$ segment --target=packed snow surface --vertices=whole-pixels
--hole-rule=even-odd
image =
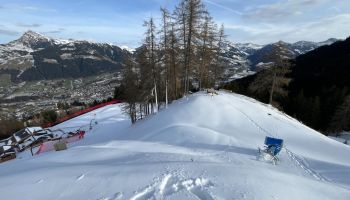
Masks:
[[[85,139],[73,144],[65,151],[47,153],[33,157],[22,154],[15,160],[0,164],[0,186],[1,199],[30,199],[37,200],[58,199],[105,200],[128,199],[136,200],[155,199],[199,199],[203,200],[222,199],[316,199],[350,199],[350,147],[328,138],[269,106],[240,95],[222,92],[212,97],[204,93],[194,94],[174,102],[166,109],[131,126],[128,117],[122,114],[120,105],[111,105],[58,125],[55,129],[72,130],[78,127],[88,127],[93,124],[92,129],[87,132]],[[256,159],[257,148],[262,146],[266,135],[284,139],[285,145],[279,156],[280,160],[276,165]]]

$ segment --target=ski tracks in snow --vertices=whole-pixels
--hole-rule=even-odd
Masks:
[[[236,107],[236,106],[229,102],[230,105],[236,110],[247,118],[259,131],[263,132],[268,136],[273,136],[268,132],[270,131],[268,131],[262,127],[247,114],[240,109]]]
[[[182,191],[188,192],[195,197],[201,200],[215,200],[208,190],[209,188],[215,185],[209,180],[201,177],[197,178],[193,178],[187,179],[182,180],[176,176],[172,174],[166,174],[161,180],[154,183],[148,186],[140,191],[136,192],[134,196],[129,199],[132,200],[163,199],[169,196]]]
[[[313,177],[317,180],[321,181],[325,181],[329,182],[329,180],[328,180],[320,174],[316,172],[309,167],[305,159],[300,158],[297,156],[292,152],[286,148],[283,148],[286,150],[287,154],[291,160],[293,162],[298,166],[303,169],[306,173]]]

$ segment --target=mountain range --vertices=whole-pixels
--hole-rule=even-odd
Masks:
[[[0,74],[7,74],[11,75],[11,81],[14,82],[41,80],[46,80],[62,78],[73,78],[89,76],[99,74],[106,72],[117,71],[122,68],[125,57],[130,56],[130,52],[122,49],[117,46],[103,43],[96,43],[85,41],[65,40],[53,39],[32,31],[28,31],[18,39],[7,44],[0,45]]]
[[[233,75],[231,79],[241,78],[253,73],[259,69],[259,66],[271,61],[265,59],[271,53],[275,46],[279,46],[281,44],[288,48],[288,52],[291,52],[287,56],[292,59],[293,59],[300,55],[304,54],[317,48],[321,46],[329,45],[339,40],[337,39],[331,38],[327,40],[322,42],[301,41],[293,43],[288,43],[281,41],[265,45],[260,45],[249,43],[232,43],[228,42],[224,44],[222,55],[227,61],[228,65],[229,75]]]
[[[132,52],[118,46],[104,43],[97,43],[84,41],[53,39],[39,33],[28,31],[18,39],[7,44],[0,44],[0,75],[6,74],[11,76],[11,81],[14,82],[44,80],[48,80],[62,78],[74,78],[83,77],[110,72],[117,72],[122,68],[124,59],[129,56],[132,56]],[[234,79],[246,76],[256,71],[256,66],[264,62],[264,57],[270,53],[273,46],[279,43],[283,42],[279,42],[266,45],[234,43],[228,42],[224,43],[221,55],[226,61],[227,65],[226,70],[227,76]],[[284,43],[290,48],[292,58],[310,51],[323,45],[328,45],[338,40],[332,38],[323,42],[314,42],[302,41],[291,44]]]

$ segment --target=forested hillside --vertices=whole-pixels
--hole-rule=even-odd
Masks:
[[[327,134],[344,130],[349,132],[350,128],[350,96],[350,80],[349,76],[350,72],[350,37],[346,40],[337,42],[331,45],[323,46],[308,53],[299,56],[294,60],[291,61],[290,73],[286,76],[292,80],[289,85],[283,88],[289,93],[285,96],[278,96],[277,100],[282,109],[290,115],[294,116],[308,125]],[[227,88],[246,95],[252,96],[264,102],[268,102],[269,91],[268,89],[262,93],[257,93],[251,90],[251,85],[257,81],[257,77],[264,72],[263,71],[255,75],[238,80],[224,86]]]
[[[296,65],[293,69],[291,76],[293,80],[289,87],[289,98],[285,105],[285,110],[289,113],[295,116],[314,128],[325,131],[340,131],[344,129],[350,130],[350,117],[349,110],[344,108],[350,107],[349,101],[345,101],[350,93],[350,37],[342,42],[337,42],[329,46],[324,46],[304,55],[299,56],[295,61]],[[346,119],[346,123],[335,116],[342,115],[341,119]],[[344,109],[340,109],[343,105]]]

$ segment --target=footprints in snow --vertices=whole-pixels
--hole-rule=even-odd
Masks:
[[[201,177],[199,178],[181,179],[175,175],[171,174],[167,174],[160,180],[159,180],[140,191],[135,193],[130,199],[133,200],[161,199],[163,199],[176,193],[184,191],[192,195],[198,199],[203,200],[214,200],[214,198],[208,189],[215,185],[209,180]],[[119,200],[123,198],[123,193],[118,192],[113,195],[109,197],[103,197],[97,199],[99,200]],[[75,178],[76,182],[80,181],[84,179],[86,175],[82,174]],[[39,179],[34,183],[39,184],[44,182],[44,179]]]
[[[207,179],[203,178],[199,178],[191,179],[181,180],[177,177],[171,174],[167,174],[167,175],[163,177],[161,181],[156,182],[148,186],[142,190],[138,192],[132,197],[129,199],[134,200],[160,199],[161,199],[181,191],[186,191],[193,195],[197,198],[201,200],[214,200],[213,196],[212,196],[208,190],[208,188],[214,186],[212,182]]]

